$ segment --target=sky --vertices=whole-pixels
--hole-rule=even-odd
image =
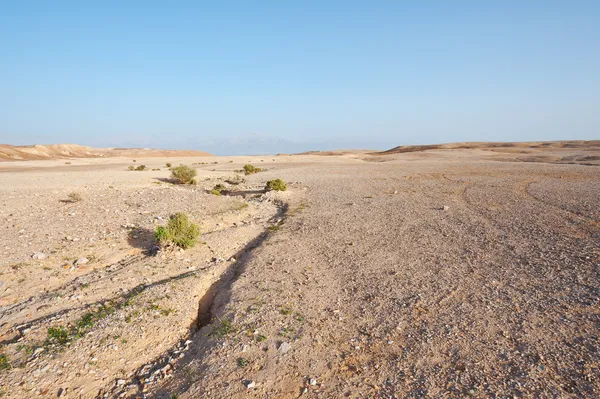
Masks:
[[[20,145],[33,144],[73,143],[102,147],[140,147],[205,150],[220,155],[255,154],[353,148],[385,149],[400,145],[472,141],[507,141],[600,139],[600,1],[460,1],[355,1],[351,0],[289,1],[65,1],[0,0],[0,143]]]

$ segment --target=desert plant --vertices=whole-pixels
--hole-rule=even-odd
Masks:
[[[283,180],[279,179],[273,179],[275,180],[271,180],[267,181],[265,189],[268,191],[285,191],[287,190],[287,186]]]
[[[129,166],[128,167],[129,172],[130,171],[134,171],[135,169],[135,167],[131,165]]]
[[[218,185],[217,183],[211,191],[211,194],[216,195],[222,195],[225,191],[226,193],[227,189],[225,185],[219,183]]]
[[[194,178],[196,175],[196,170],[186,165],[181,165],[171,169],[171,176],[177,183],[182,184],[197,184]]]
[[[197,225],[190,222],[187,215],[183,213],[176,213],[175,215],[171,216],[166,226],[159,226],[156,231],[155,237],[159,244],[159,245],[164,247],[172,245],[185,249],[193,247],[196,244],[200,231]]]
[[[68,195],[68,202],[69,202],[73,203],[82,201],[83,197],[79,193],[75,192],[70,192]]]
[[[146,166],[144,165],[140,165],[134,169],[137,171],[142,171],[146,170]]]
[[[170,168],[172,165],[171,163],[166,163],[166,167]]]
[[[261,172],[262,170],[261,168],[257,168],[250,164],[246,164],[243,168],[246,175],[248,175]]]

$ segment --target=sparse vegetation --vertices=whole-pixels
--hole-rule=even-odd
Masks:
[[[200,234],[200,230],[198,226],[190,222],[187,215],[183,213],[177,213],[171,217],[166,226],[159,226],[156,231],[155,237],[159,244],[159,245],[164,247],[173,245],[185,249],[193,247],[195,245]]]
[[[0,370],[4,370],[12,368],[11,367],[10,362],[6,354],[0,354]]]
[[[247,359],[241,357],[237,359],[237,365],[242,368],[247,366],[249,362],[248,361]]]
[[[68,194],[68,202],[74,203],[79,202],[83,200],[83,197],[77,192],[72,192]]]
[[[227,191],[227,189],[225,185],[221,184],[218,184],[214,186],[214,187],[210,192],[211,194],[220,196],[221,195],[225,192]]]
[[[133,166],[133,165],[129,165],[131,166],[128,166],[128,170],[131,171],[143,171],[147,170],[146,166],[144,165],[140,165],[136,167]]]
[[[236,332],[237,330],[232,324],[230,321],[223,319],[218,319],[219,323],[215,328],[210,334],[211,336],[222,337],[226,336],[230,333]]]
[[[262,169],[260,168],[254,167],[254,166],[250,164],[245,164],[247,165],[244,165],[243,169],[246,175],[248,175],[258,173],[262,171]]]
[[[273,179],[275,180],[271,180],[267,181],[265,189],[268,191],[285,191],[287,190],[287,186],[283,180],[279,179]]]
[[[172,164],[170,163],[166,163],[166,167],[169,168],[171,168]]]
[[[194,179],[196,175],[196,170],[186,165],[181,165],[177,167],[171,168],[171,177],[179,184],[196,184],[196,180]]]

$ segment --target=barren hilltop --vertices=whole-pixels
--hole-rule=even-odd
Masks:
[[[48,160],[53,159],[84,158],[136,157],[195,156],[210,156],[211,154],[202,151],[180,150],[166,150],[139,148],[95,148],[73,144],[34,145],[26,146],[16,146],[4,144],[0,144],[0,161]]]
[[[153,157],[134,164],[132,159],[100,157],[63,160],[4,162],[0,167],[0,253],[0,395],[4,398],[120,398],[139,399],[254,398],[600,398],[600,170],[598,141],[588,142],[480,144],[403,147],[381,153],[346,151],[299,155],[227,157]]]

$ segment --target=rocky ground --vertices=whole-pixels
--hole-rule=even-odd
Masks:
[[[197,166],[200,184],[194,188],[166,184],[165,159],[143,160],[150,168],[162,171],[128,172],[129,160],[79,160],[70,165],[57,161],[12,163],[0,170],[2,250],[0,298],[2,349],[0,379],[5,397],[127,398],[336,397],[433,398],[596,397],[600,395],[600,283],[600,168],[594,166],[509,162],[479,157],[478,151],[465,149],[451,153],[372,155],[362,154],[186,159],[180,161]],[[202,244],[183,252],[152,254],[152,232],[174,212],[184,211],[202,227]],[[212,196],[205,191],[228,178],[249,161],[268,170],[248,177],[231,196]],[[291,183],[288,191],[277,194],[260,192],[266,180],[279,177]],[[67,202],[71,191],[81,193],[81,202]]]

